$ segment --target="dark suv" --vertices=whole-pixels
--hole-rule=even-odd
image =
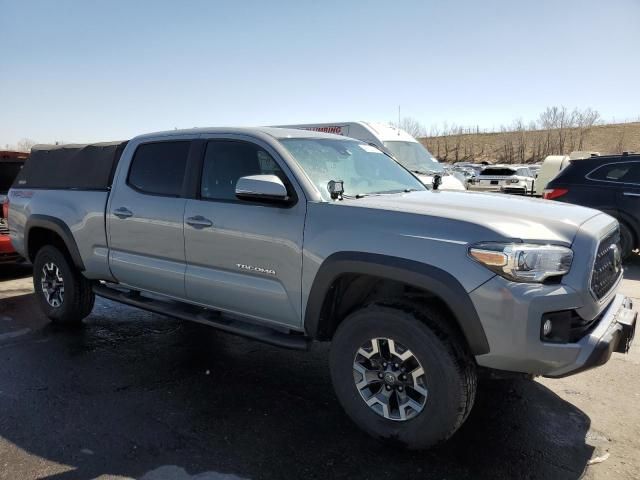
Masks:
[[[621,246],[623,259],[628,257],[632,251],[640,246],[640,154],[633,154],[625,153],[621,155],[601,156],[587,159],[571,161],[568,167],[561,171],[547,186],[544,193],[544,198],[595,208],[609,214],[617,219],[620,224]]]

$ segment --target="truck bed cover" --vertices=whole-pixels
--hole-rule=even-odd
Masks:
[[[70,189],[85,190],[105,190],[109,188],[113,179],[114,172],[127,141],[119,141],[104,143],[55,145],[37,145],[32,148],[30,156],[14,183],[14,188]]]

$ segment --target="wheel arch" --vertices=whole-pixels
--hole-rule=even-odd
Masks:
[[[632,234],[634,242],[634,248],[640,247],[640,226],[637,221],[635,221],[631,215],[622,210],[618,210],[614,216],[617,219],[619,223],[624,223],[628,227]]]
[[[34,214],[29,217],[25,227],[24,243],[27,257],[32,263],[38,250],[38,249],[45,245],[52,245],[64,248],[75,266],[81,271],[86,270],[74,238],[68,225],[61,220],[51,216],[38,214]]]
[[[476,310],[467,292],[457,279],[447,272],[437,267],[402,258],[378,254],[355,252],[338,252],[325,259],[317,273],[310,291],[305,312],[305,329],[308,335],[319,340],[329,340],[344,317],[349,313],[350,309],[365,302],[369,286],[381,281],[386,287],[405,286],[427,294],[451,312],[456,325],[464,337],[471,352],[475,355],[489,353],[489,345]]]

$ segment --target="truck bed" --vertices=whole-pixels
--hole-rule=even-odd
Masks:
[[[24,235],[27,228],[27,218],[30,225],[36,226],[40,223],[54,222],[62,230],[72,236],[85,268],[85,274],[88,278],[103,279],[111,279],[108,263],[108,254],[105,221],[105,212],[109,194],[108,190],[98,191],[32,189],[12,189],[10,196],[12,214],[9,226],[11,240],[18,253],[26,257],[26,249],[24,243],[29,241]]]

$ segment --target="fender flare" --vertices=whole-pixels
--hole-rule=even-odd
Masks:
[[[30,233],[33,228],[43,228],[51,231],[57,234],[63,241],[68,251],[75,266],[81,271],[85,270],[84,264],[78,248],[72,233],[68,225],[59,219],[48,215],[36,214],[32,214],[29,218],[25,226],[24,243],[27,258],[32,259],[32,252],[29,251],[29,237]]]
[[[456,278],[442,269],[415,261],[386,255],[348,251],[333,254],[326,258],[318,270],[310,291],[305,312],[305,329],[308,335],[315,339],[322,335],[322,325],[324,320],[321,316],[324,301],[334,281],[343,274],[363,274],[401,282],[428,291],[443,301],[455,316],[455,320],[474,355],[487,354],[490,350],[488,342],[476,310],[468,293]]]

